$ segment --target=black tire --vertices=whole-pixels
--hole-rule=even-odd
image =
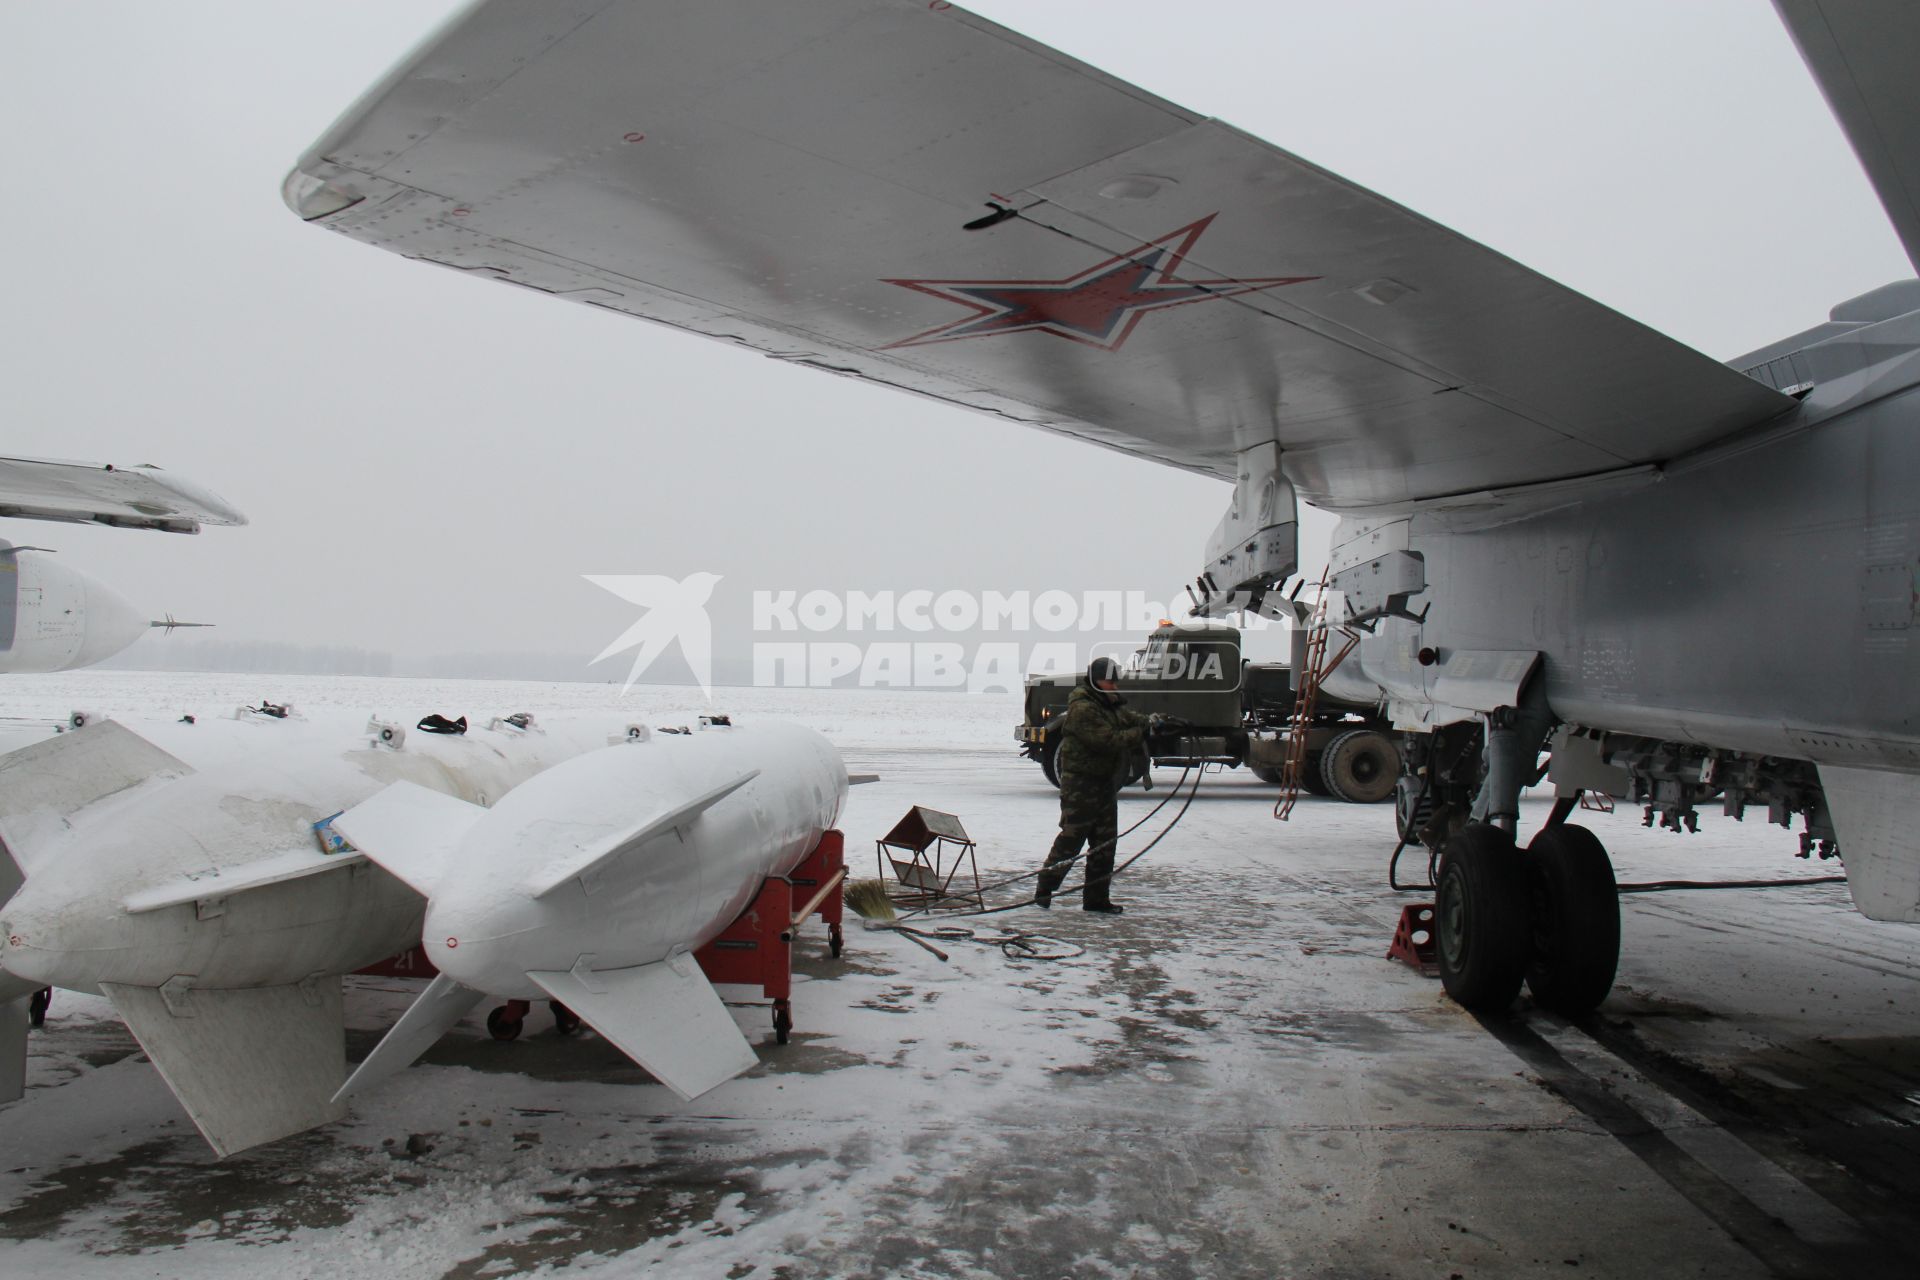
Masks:
[[[778,1044],[784,1045],[789,1043],[793,1024],[790,1007],[786,1001],[776,1001],[773,1010],[773,1023]]]
[[[1528,871],[1510,833],[1486,823],[1469,823],[1447,843],[1437,883],[1435,929],[1440,972],[1447,993],[1458,1003],[1475,1011],[1502,1012],[1513,1004],[1527,970],[1531,940],[1528,924]]]
[[[1047,781],[1057,789],[1060,784],[1056,763],[1061,738],[1057,735],[1044,741],[1041,745],[1038,760],[1043,773]]]
[[[841,924],[831,924],[829,928],[829,944],[832,957],[837,958],[841,956],[844,948],[844,933]]]
[[[1392,796],[1401,771],[1399,751],[1389,736],[1376,730],[1358,729],[1341,733],[1330,742],[1322,754],[1320,773],[1327,793],[1348,803],[1378,803]]]
[[[1300,787],[1314,796],[1326,797],[1331,794],[1327,788],[1322,773],[1322,752],[1308,752],[1301,762]]]
[[[1284,779],[1281,770],[1260,766],[1249,766],[1252,773],[1259,781],[1272,785],[1280,785]]]
[[[554,1020],[556,1032],[565,1037],[577,1033],[582,1025],[582,1018],[559,1001],[550,1001],[549,1006]]]
[[[1607,853],[1599,840],[1585,827],[1564,824],[1542,830],[1530,843],[1525,861],[1530,879],[1531,948],[1525,981],[1537,1004],[1564,1014],[1578,1016],[1596,1009],[1610,991],[1616,971],[1620,944],[1620,922],[1616,882]]]
[[[489,1012],[486,1025],[493,1038],[502,1041],[516,1040],[521,1034],[523,1027],[523,1018],[512,1017],[505,1006],[498,1006]]]

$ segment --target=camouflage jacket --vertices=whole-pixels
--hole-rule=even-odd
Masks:
[[[1131,753],[1145,736],[1147,720],[1116,702],[1110,702],[1083,685],[1072,690],[1058,731],[1062,735],[1056,762],[1056,771],[1062,779],[1108,782],[1119,779]]]

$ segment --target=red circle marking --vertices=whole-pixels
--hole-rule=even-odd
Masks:
[[[928,8],[932,11],[939,12],[949,10],[952,6],[949,0],[929,0]]]
[[[461,207],[450,210],[450,216],[457,217],[464,217],[469,215],[471,211],[469,208]]]
[[[623,140],[628,143],[638,143],[644,141],[647,136],[641,132],[630,132],[623,135]]]
[[[9,935],[9,944],[17,947],[22,945],[22,938],[18,935]]]
[[[446,946],[450,949],[454,949],[459,945],[457,937],[449,937],[446,940]]]

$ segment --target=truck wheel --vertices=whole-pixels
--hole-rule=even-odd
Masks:
[[[1300,785],[1307,793],[1320,797],[1326,797],[1331,794],[1326,785],[1322,771],[1324,752],[1308,752],[1301,761],[1301,772]]]
[[[1322,754],[1321,776],[1328,793],[1348,803],[1377,803],[1392,795],[1400,773],[1400,758],[1392,739],[1382,732],[1361,729],[1345,732],[1334,738]]]
[[[1262,766],[1250,766],[1251,772],[1259,780],[1270,785],[1280,785],[1283,780],[1282,771]]]
[[[1487,823],[1470,823],[1447,843],[1437,884],[1435,929],[1440,972],[1447,994],[1469,1010],[1497,1012],[1507,1009],[1517,996],[1529,962],[1531,932],[1528,926],[1528,872],[1509,832]]]
[[[1537,1004],[1574,1017],[1591,1011],[1603,1001],[1610,990],[1616,970],[1620,943],[1620,925],[1616,883],[1609,859],[1599,840],[1585,827],[1564,824],[1542,830],[1531,840],[1525,860],[1529,872],[1532,946],[1525,979]]]
[[[1055,738],[1044,742],[1037,758],[1046,780],[1058,789],[1060,783],[1057,771],[1057,755],[1059,748],[1059,739]]]

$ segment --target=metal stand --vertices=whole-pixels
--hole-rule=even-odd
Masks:
[[[942,905],[985,907],[975,854],[975,845],[956,816],[915,805],[875,847],[880,879],[887,880],[889,863],[898,889],[889,895],[896,904],[913,908],[935,908]],[[963,867],[968,873],[971,887],[954,885]]]

